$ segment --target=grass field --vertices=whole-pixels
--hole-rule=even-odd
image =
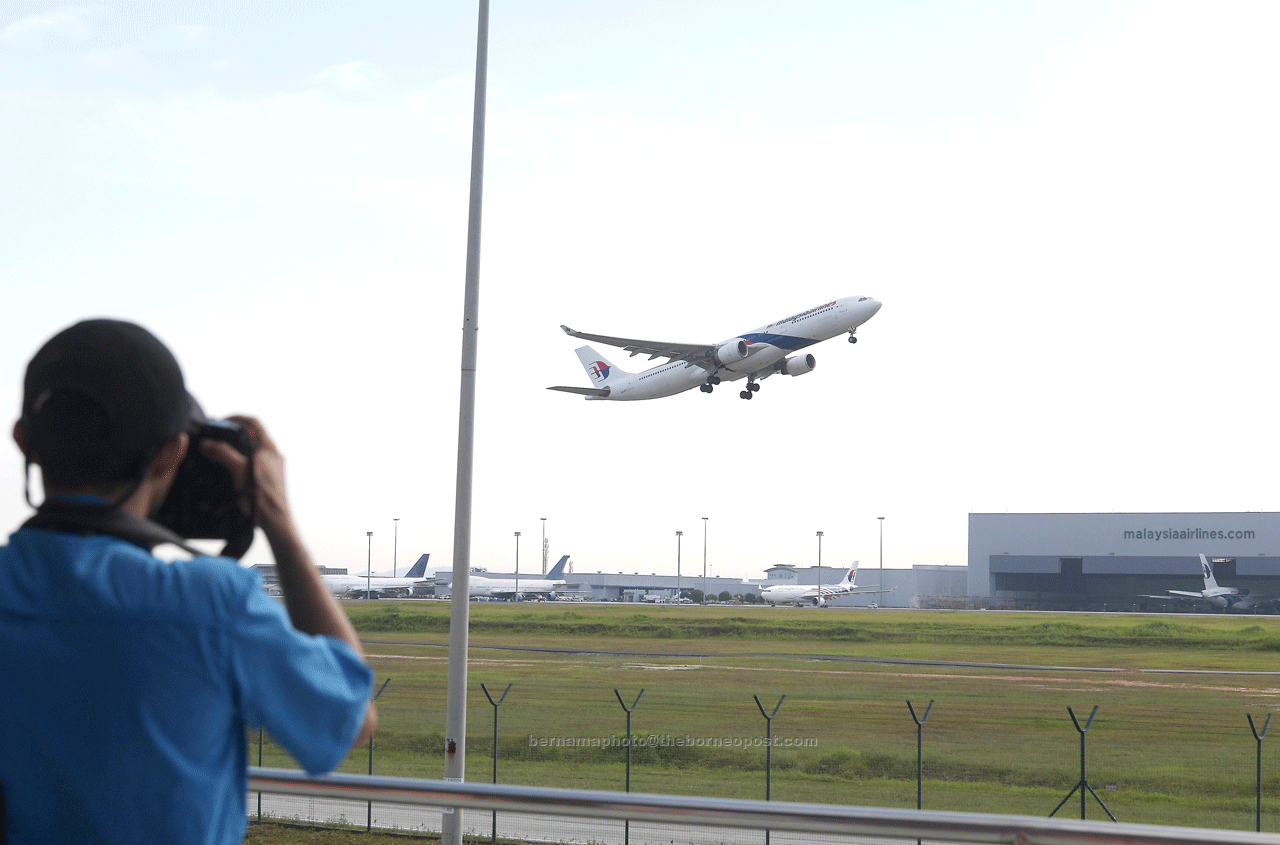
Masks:
[[[773,800],[912,807],[916,806],[916,728],[906,705],[934,706],[923,729],[924,807],[1046,816],[1079,780],[1079,738],[1066,707],[1084,719],[1098,706],[1088,737],[1088,780],[1120,821],[1253,830],[1256,744],[1244,714],[1252,713],[1259,726],[1280,695],[1280,674],[1280,651],[1280,619],[1272,617],[1083,615],[607,605],[473,604],[468,701],[468,780],[492,778],[493,710],[480,685],[497,695],[513,684],[499,715],[498,776],[499,782],[622,790],[625,785],[625,716],[614,690],[629,704],[644,690],[633,716],[632,791],[764,798],[765,723],[752,694],[771,710],[783,695],[772,736],[793,746],[772,748]],[[344,603],[363,638],[379,680],[393,679],[379,700],[380,728],[375,741],[375,773],[427,777],[442,776],[448,616],[446,603]],[[1263,830],[1280,830],[1280,738],[1263,743]],[[867,659],[1008,664],[985,667],[854,661]],[[342,770],[367,772],[367,751],[353,752]],[[268,747],[265,765],[293,765]],[[1058,814],[1079,816],[1075,797]],[[1089,818],[1105,817],[1090,798]]]

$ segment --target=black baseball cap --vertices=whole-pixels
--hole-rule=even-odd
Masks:
[[[134,323],[111,319],[90,319],[75,324],[54,335],[30,360],[25,375],[21,422],[28,441],[28,451],[36,454],[46,472],[80,481],[118,481],[137,473],[156,449],[187,428],[195,403],[186,390],[180,367],[170,350],[148,330]]]

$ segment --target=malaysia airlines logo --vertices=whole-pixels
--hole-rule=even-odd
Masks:
[[[847,573],[846,579],[851,583],[855,581],[857,569],[852,569]]]
[[[607,379],[610,371],[610,367],[602,361],[598,361],[591,364],[590,373],[594,381],[603,381]]]

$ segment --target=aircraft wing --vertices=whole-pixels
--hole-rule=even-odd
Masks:
[[[1205,600],[1203,594],[1198,592],[1178,591],[1171,590],[1163,595],[1140,595],[1136,597],[1154,599],[1168,601],[1184,601]]]
[[[570,336],[621,348],[633,355],[647,354],[650,360],[663,357],[673,360],[683,360],[709,370],[716,369],[717,345],[705,345],[657,342],[600,335],[581,332],[573,330],[562,324],[561,329]]]

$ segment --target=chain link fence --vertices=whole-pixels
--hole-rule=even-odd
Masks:
[[[1129,822],[1238,830],[1280,831],[1280,741],[1257,734],[1280,693],[1275,673],[1208,673],[1087,671],[1060,668],[841,664],[839,656],[699,658],[473,652],[468,707],[467,780],[525,785],[623,791],[628,785],[635,792],[915,809],[1043,816],[1077,817],[1082,806],[1071,792],[1085,783],[1092,794],[1084,804],[1089,819]],[[446,668],[443,649],[433,646],[366,642],[378,676],[395,677],[378,702],[380,723],[372,758],[366,748],[354,749],[339,771],[436,779],[442,774]],[[440,811],[267,796],[262,805],[263,818],[438,831]],[[562,821],[470,813],[468,830],[478,836],[550,841],[700,841],[694,831],[628,831],[623,822],[567,833]],[[261,765],[290,768],[293,761],[264,737]],[[250,735],[250,762],[258,761],[258,734]],[[777,708],[767,722],[759,700]],[[1082,775],[1082,739],[1087,739],[1087,769]],[[258,795],[249,798],[250,817],[258,813]]]

